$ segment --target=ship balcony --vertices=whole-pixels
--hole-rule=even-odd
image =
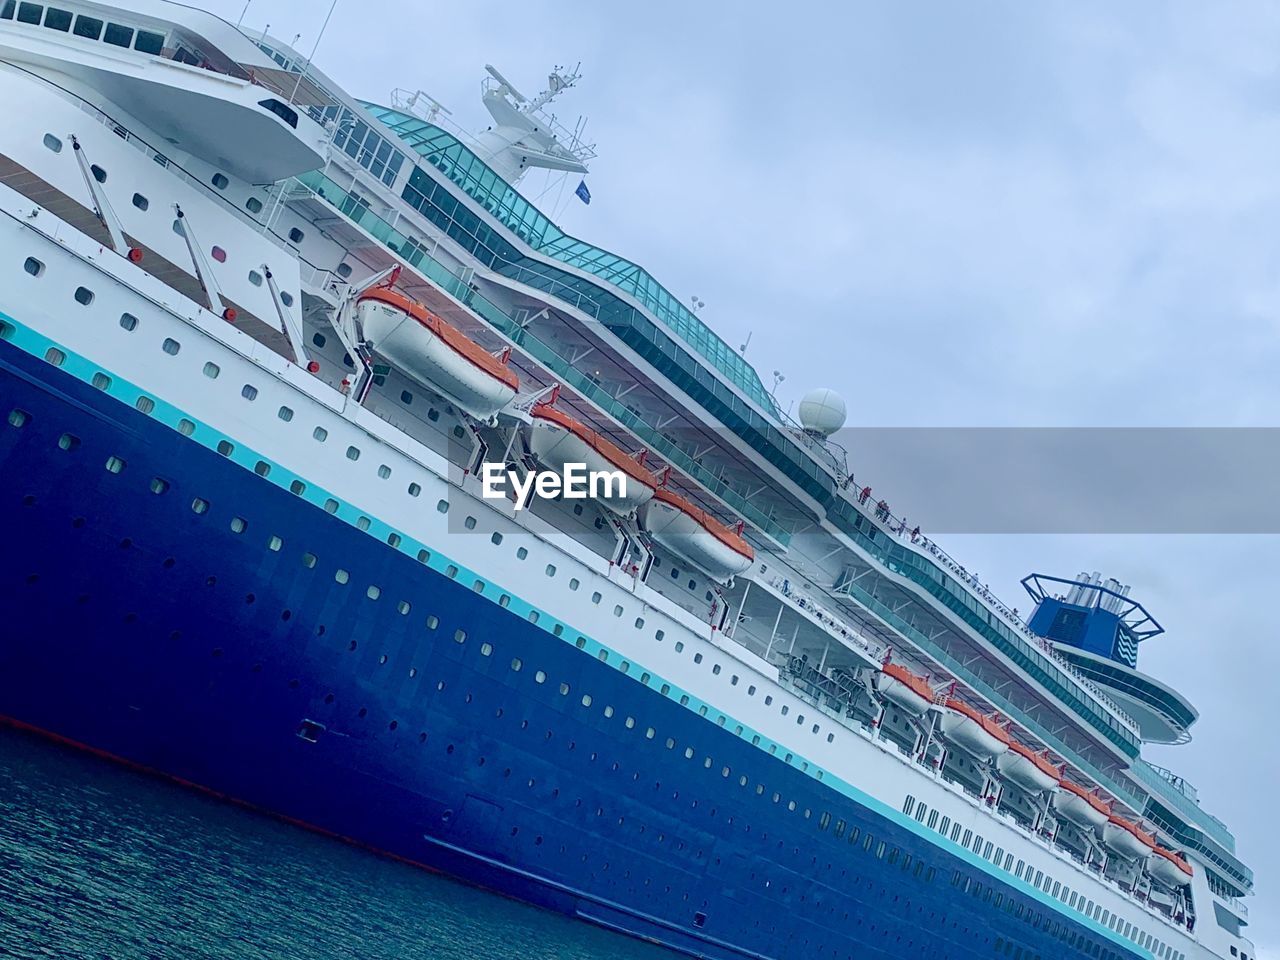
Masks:
[[[54,73],[66,76],[112,102],[175,148],[250,183],[274,182],[323,165],[328,136],[325,130],[280,92],[255,82],[249,73],[241,76],[142,51],[15,20],[0,19],[0,58],[34,71],[53,82],[60,82]]]
[[[1190,740],[1190,728],[1198,718],[1197,710],[1182,695],[1140,671],[1068,644],[1054,643],[1055,649],[1089,680],[1105,689],[1137,723],[1144,743],[1179,744]]]

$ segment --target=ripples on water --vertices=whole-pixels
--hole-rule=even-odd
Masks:
[[[536,960],[665,960],[674,954],[413,868],[24,734],[0,728],[0,957],[90,959],[94,960],[220,958],[407,960],[486,960],[503,957]]]

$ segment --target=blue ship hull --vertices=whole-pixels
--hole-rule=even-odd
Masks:
[[[0,641],[0,716],[486,887],[695,955],[718,958],[1031,958],[1141,956],[1034,897],[1027,888],[984,874],[949,848],[838,792],[561,639],[61,370],[0,341],[0,517],[8,546],[0,555],[0,593],[6,614]],[[362,589],[334,589],[336,566],[412,605],[406,617],[393,602],[370,602]],[[19,428],[3,420],[15,407],[29,415]],[[796,813],[773,801],[774,791],[797,802]],[[103,468],[110,456],[124,463],[118,473]],[[193,497],[209,501],[207,512],[192,511]]]

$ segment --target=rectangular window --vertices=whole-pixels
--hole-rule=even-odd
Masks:
[[[3,0],[0,4],[0,19],[10,20],[14,18],[16,4],[16,0]]]
[[[46,28],[53,29],[62,32],[69,32],[73,19],[72,12],[51,7],[46,10],[44,24]]]
[[[94,40],[98,40],[101,34],[103,26],[103,21],[99,19],[82,15],[78,15],[72,32],[77,36]]]
[[[163,52],[164,35],[144,30],[138,30],[134,44],[134,49],[145,54],[159,55]]]
[[[114,23],[108,23],[103,39],[105,43],[127,48],[132,44],[134,32],[132,28]]]
[[[16,18],[18,22],[36,25],[40,23],[43,11],[43,7],[39,4],[27,2],[23,2],[19,4]]]

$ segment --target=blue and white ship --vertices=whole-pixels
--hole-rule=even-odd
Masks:
[[[811,395],[792,424],[746,361],[639,265],[564,233],[517,189],[526,170],[555,170],[579,182],[595,151],[546,113],[578,76],[557,68],[543,93],[528,98],[492,67],[482,95],[494,124],[471,138],[426,95],[397,92],[386,105],[357,101],[286,45],[176,2],[0,1],[0,432],[0,514],[8,545],[0,557],[0,714],[9,722],[355,842],[694,957],[724,958],[1253,958],[1245,901],[1253,882],[1230,833],[1181,778],[1142,759],[1143,744],[1184,742],[1197,714],[1181,694],[1137,669],[1139,647],[1161,629],[1126,587],[1095,575],[1027,578],[1037,608],[1026,623],[941,550],[864,494],[832,436],[844,407],[830,390]],[[496,462],[522,476],[576,457],[614,466],[633,481],[626,498],[536,499],[526,508],[481,496],[480,466]]]

